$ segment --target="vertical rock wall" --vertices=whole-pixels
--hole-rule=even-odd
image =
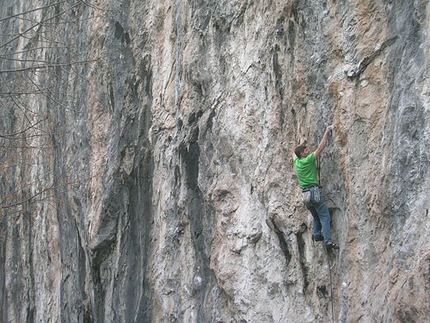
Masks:
[[[202,0],[57,2],[2,0],[0,22],[4,35],[0,49],[0,122],[1,208],[0,321],[7,322],[425,322],[430,311],[429,178],[430,5],[428,1],[299,1],[206,1]],[[327,124],[337,126],[321,159],[321,179],[332,217],[333,235],[341,251],[328,255],[321,244],[311,242],[311,216],[302,205],[292,163],[292,152],[303,134],[315,148]]]

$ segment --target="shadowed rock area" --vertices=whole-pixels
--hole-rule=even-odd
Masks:
[[[145,1],[94,1],[0,0],[0,202],[0,322],[171,322],[264,323],[307,322],[427,322],[430,311],[430,160],[430,4],[428,0],[272,1],[205,0]],[[328,124],[336,125],[321,159],[321,181],[332,218],[332,233],[341,250],[329,254],[320,242],[312,242],[312,217],[303,205],[292,161],[293,150],[303,135],[314,149]]]

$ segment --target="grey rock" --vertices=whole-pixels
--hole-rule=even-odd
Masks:
[[[4,34],[0,51],[0,211],[0,322],[423,322],[428,320],[430,259],[429,231],[430,72],[429,1],[261,1],[146,1],[45,2],[9,0],[0,2],[0,24]],[[306,135],[310,147],[314,147],[328,124],[336,126],[321,159],[321,181],[331,214],[333,235],[341,250],[328,254],[321,244],[312,242],[312,218],[301,202],[291,156],[301,136]]]

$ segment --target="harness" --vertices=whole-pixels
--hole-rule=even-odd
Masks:
[[[306,192],[310,190],[311,188],[316,187],[320,187],[320,188],[322,187],[318,184],[311,184],[309,185],[304,188],[302,188],[302,192]]]

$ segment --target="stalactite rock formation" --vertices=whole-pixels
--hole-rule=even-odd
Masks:
[[[3,38],[0,48],[0,144],[1,181],[0,256],[0,322],[249,322],[427,322],[430,311],[429,172],[430,132],[430,4],[428,0],[270,1],[164,1],[89,1],[1,0],[0,21]],[[332,234],[341,249],[328,253],[321,242],[312,242],[312,217],[303,204],[293,165],[293,152],[303,135],[314,150],[327,125],[335,126],[321,160],[321,183],[332,218]]]

